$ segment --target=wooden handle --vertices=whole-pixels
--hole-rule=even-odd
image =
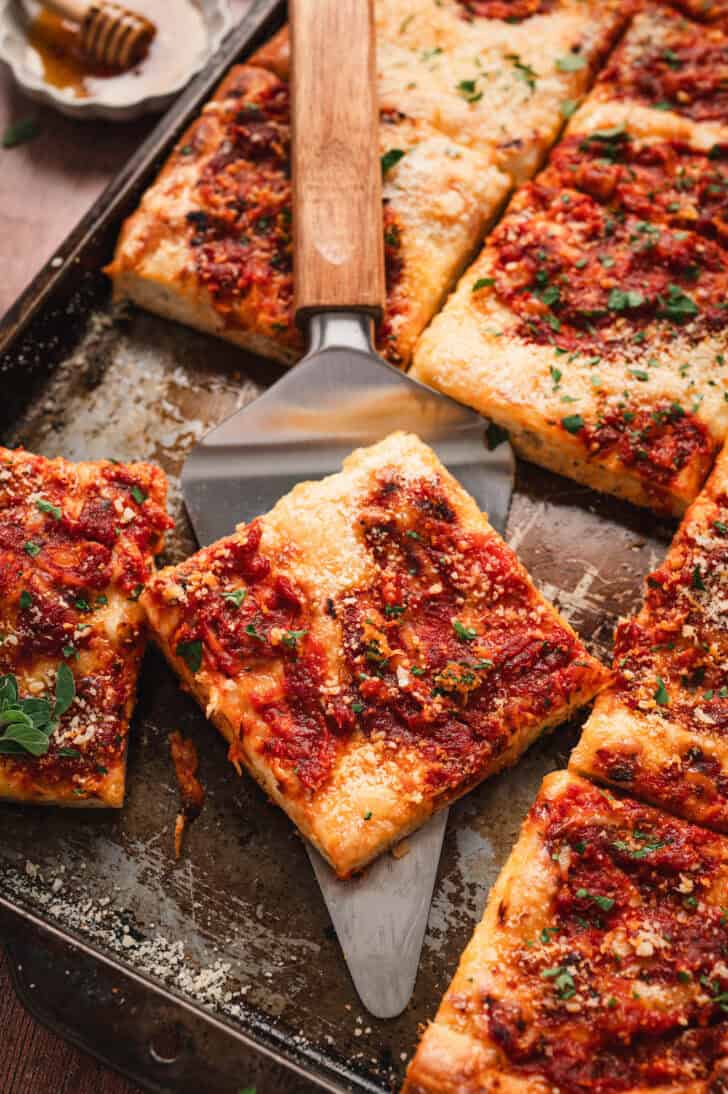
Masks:
[[[377,317],[382,313],[385,295],[381,189],[373,16],[371,0],[291,0],[292,52],[292,143],[294,252],[296,320],[303,322],[314,312],[329,310],[364,310]]]

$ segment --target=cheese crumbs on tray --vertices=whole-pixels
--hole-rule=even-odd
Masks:
[[[0,448],[0,673],[0,797],[17,801],[72,806],[119,806],[123,805],[127,735],[145,637],[144,616],[138,601],[171,522],[165,510],[167,482],[161,470],[146,463],[122,464],[106,461],[78,463],[40,457],[24,451]]]
[[[397,432],[375,446],[352,453],[341,472],[319,482],[301,483],[268,514],[156,576],[141,598],[154,634],[169,661],[229,743],[229,758],[238,769],[244,765],[343,877],[350,874],[423,823],[432,814],[499,769],[513,762],[543,730],[559,724],[603,687],[608,674],[586,651],[575,633],[537,591],[519,561],[427,446],[413,436]]]

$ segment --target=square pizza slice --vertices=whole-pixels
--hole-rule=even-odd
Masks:
[[[124,797],[127,738],[140,662],[145,643],[145,622],[139,599],[171,522],[165,511],[167,483],[161,470],[147,463],[122,464],[105,461],[75,463],[0,447],[0,798],[23,802],[72,806],[122,806]]]
[[[587,3],[576,0],[517,4],[448,0],[439,5],[430,0],[402,0],[379,5],[377,52],[380,101],[439,127],[463,144],[491,151],[500,167],[518,184],[535,173],[579,97],[585,93],[602,59],[627,18],[624,5]],[[513,16],[505,15],[512,6]]]
[[[661,133],[645,134],[612,119],[601,109],[601,128],[569,132],[552,153],[547,169],[518,192],[478,259],[461,280],[458,289],[421,338],[414,357],[414,376],[479,410],[510,431],[516,449],[527,458],[595,488],[679,516],[698,493],[728,429],[728,373],[726,366],[728,255],[725,217],[728,209],[728,144],[716,144],[703,131],[687,143],[682,125],[665,117]]]
[[[336,475],[299,485],[267,514],[153,578],[142,599],[153,632],[169,662],[229,743],[229,757],[238,770],[244,765],[341,876],[347,876],[423,823],[430,815],[518,757],[541,732],[560,723],[604,686],[608,674],[536,589],[521,564],[430,449],[414,436],[398,432],[372,447],[355,451]]]
[[[569,764],[574,770],[608,783],[688,818],[728,833],[728,450],[724,450],[703,492],[689,509],[663,564],[648,577],[644,605],[635,618],[621,622],[616,630],[614,657],[615,681],[598,701]]]
[[[110,268],[116,296],[234,342],[252,351],[290,364],[303,353],[303,339],[294,322],[291,214],[289,89],[285,83],[264,68],[240,66],[232,70],[202,114],[184,134],[161,173],[123,229]],[[382,111],[380,133],[382,159],[387,296],[384,318],[378,333],[378,346],[393,364],[408,364],[414,341],[472,255],[507,194],[510,182],[485,155],[459,146],[443,134],[394,110]]]
[[[625,797],[618,797],[564,771],[547,777],[488,901],[485,913],[464,953],[434,1021],[427,1028],[408,1071],[405,1094],[645,1094],[705,1094],[722,1089],[728,1077],[728,840]]]
[[[728,121],[728,38],[724,22],[705,26],[668,7],[652,5],[635,17],[622,41],[602,70],[589,98],[588,106],[609,101],[617,120],[638,123],[642,115],[666,114],[712,131],[714,141],[725,140]],[[695,8],[701,7],[701,0],[696,0]],[[652,122],[659,125],[659,117]]]
[[[600,4],[574,0],[383,0],[375,5],[380,100],[384,109],[403,112],[430,124],[479,152],[488,151],[517,184],[534,174],[562,126],[589,85],[600,64],[630,13],[630,6],[613,0]],[[289,35],[286,27],[254,55],[253,60],[287,79],[290,66]]]

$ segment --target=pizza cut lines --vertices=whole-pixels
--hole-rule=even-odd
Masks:
[[[228,339],[255,353],[289,363],[301,355],[304,343],[293,317],[292,229],[289,157],[290,131],[288,86],[270,71],[252,66],[238,66],[231,71],[201,115],[182,137],[154,185],[146,193],[138,210],[126,221],[109,271],[117,298],[131,300],[149,310]],[[408,364],[414,341],[441,303],[444,294],[463,269],[507,195],[509,182],[487,155],[455,144],[452,139],[396,110],[382,110],[380,133],[383,186],[387,300],[377,339],[380,350],[393,364]]]
[[[714,143],[714,133],[671,115],[649,110],[634,126],[608,103],[587,104],[573,120],[540,176],[519,190],[483,250],[446,305],[421,338],[415,354],[413,375],[476,408],[510,431],[516,449],[527,458],[591,486],[652,508],[680,515],[697,494],[728,429],[728,377],[725,366],[728,280],[725,215],[728,192],[728,145]]]
[[[267,514],[153,579],[142,599],[154,636],[174,669],[227,740],[230,759],[239,770],[244,765],[342,877],[351,874],[490,774],[513,762],[542,731],[559,724],[594,695],[609,677],[538,591],[514,555],[427,446],[413,436],[397,432],[375,446],[353,452],[340,472],[320,482],[300,484]]]
[[[725,22],[707,26],[694,21],[667,7],[653,5],[636,15],[619,46],[615,49],[599,76],[585,107],[590,111],[600,104],[608,103],[613,120],[642,128],[653,126],[660,128],[662,117],[667,116],[675,124],[683,122],[686,133],[703,128],[714,142],[727,140],[728,112],[728,35]]]
[[[485,913],[464,953],[434,1021],[427,1028],[408,1071],[404,1094],[582,1094],[589,1089],[604,1094],[704,1094],[721,1088],[728,1073],[728,841],[719,835],[599,788],[565,771],[547,777],[488,901]]]
[[[571,769],[612,785],[694,821],[728,832],[728,535],[728,453],[725,449],[703,491],[690,508],[662,565],[647,578],[644,604],[637,616],[621,622],[616,630],[613,685],[600,696],[570,763]]]
[[[46,459],[24,451],[0,448],[0,749],[0,798],[30,803],[72,806],[122,806],[124,795],[127,736],[145,638],[144,615],[138,601],[170,522],[165,511],[167,483],[162,471],[146,463],[123,464],[101,461],[74,464],[62,459]]]
[[[624,5],[613,3],[586,3],[575,0],[507,4],[459,0],[382,0],[377,6],[377,50],[380,102],[427,121],[470,147],[490,150],[501,168],[518,184],[534,174],[578,100],[582,96],[627,17]]]

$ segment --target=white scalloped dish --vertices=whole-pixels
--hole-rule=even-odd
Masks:
[[[90,75],[84,78],[85,87],[82,93],[71,85],[60,87],[46,77],[42,56],[28,40],[29,28],[40,7],[34,0],[0,0],[0,58],[8,64],[17,82],[28,96],[73,117],[127,121],[145,114],[164,110],[219,46],[230,28],[232,20],[228,0],[133,0],[127,5],[146,14],[157,24],[157,33],[147,58],[133,70],[119,75]]]

